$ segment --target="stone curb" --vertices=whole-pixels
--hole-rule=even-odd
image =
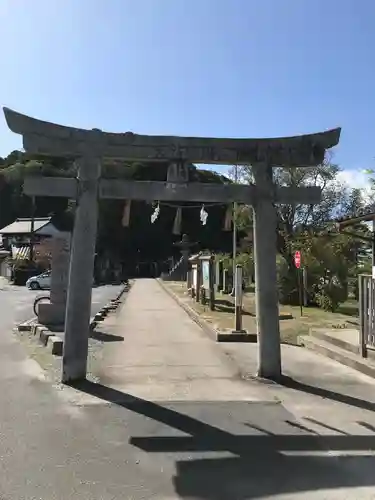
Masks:
[[[37,323],[37,318],[32,318],[32,319],[20,324],[17,328],[19,332],[31,332],[40,341],[42,345],[46,346],[51,353],[56,356],[61,356],[63,353],[63,345],[64,341],[57,335],[45,326]],[[128,292],[130,288],[130,284],[126,283],[122,288],[118,295],[107,304],[101,308],[99,312],[90,320],[90,330],[93,331],[99,321],[103,321],[109,312],[115,311],[121,303],[121,299],[124,293]]]
[[[124,293],[129,291],[130,287],[130,282],[126,282],[119,294],[113,299],[111,299],[110,303],[102,307],[95,315],[92,319],[90,325],[90,330],[93,331],[97,325],[97,323],[104,320],[108,313],[116,310],[121,303],[120,299]]]
[[[46,346],[48,342],[49,337],[53,335],[54,335],[54,333],[44,327],[37,327],[36,330],[35,335],[38,336],[41,343]]]
[[[356,354],[344,348],[327,341],[322,338],[311,336],[313,335],[300,335],[298,338],[299,345],[307,349],[318,353],[343,365],[351,368],[361,373],[374,379],[375,377],[375,364],[371,359],[365,358],[361,358],[358,353]]]
[[[57,336],[56,335],[52,335],[48,337],[47,346],[51,352],[52,355],[58,356],[62,356],[63,352],[63,340]]]
[[[37,321],[37,318],[35,317],[32,318],[22,323],[17,326],[17,330],[20,332],[31,332],[33,328]]]
[[[187,304],[178,296],[164,284],[162,280],[158,277],[157,281],[161,287],[188,315],[203,331],[217,342],[246,343],[257,343],[257,334],[241,333],[233,333],[230,331],[224,332],[220,332],[204,319],[191,307]]]

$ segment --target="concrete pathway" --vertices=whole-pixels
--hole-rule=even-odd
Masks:
[[[102,359],[103,364],[97,373],[102,383],[141,397],[156,400],[186,400],[191,401],[206,400],[242,400],[259,401],[265,398],[265,390],[257,383],[244,382],[241,378],[237,367],[212,340],[205,335],[201,329],[162,288],[156,280],[143,279],[135,282],[125,303],[117,315],[106,321],[103,325],[104,330],[108,329],[111,333],[124,338],[124,342],[110,342],[105,346]]]

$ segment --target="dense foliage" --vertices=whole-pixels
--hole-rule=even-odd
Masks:
[[[100,200],[97,245],[97,254],[105,254],[112,262],[162,261],[173,255],[179,255],[179,249],[173,244],[181,239],[181,235],[173,234],[173,224],[178,205],[169,204],[161,205],[160,216],[154,224],[149,221],[154,206],[141,201],[131,203],[130,222],[129,227],[123,227],[122,222],[124,207],[124,200]],[[34,211],[31,198],[23,194],[22,186],[25,175],[63,176],[70,177],[75,175],[74,164],[63,159],[31,156],[19,151],[13,151],[9,156],[0,160],[0,227],[4,227],[18,217],[30,217]],[[198,204],[190,208],[188,204],[179,203],[183,206],[181,232],[189,235],[191,241],[197,242],[197,249],[204,248],[221,251],[231,249],[231,234],[222,230],[226,207],[219,205],[206,208],[209,214],[206,226],[202,226],[199,215],[201,208]],[[158,163],[142,164],[107,163],[103,165],[102,176],[106,178],[119,178],[139,180],[151,180],[166,181],[167,164]],[[49,197],[38,197],[35,201],[35,216],[54,216],[57,223],[63,224],[72,223],[75,204],[73,200]],[[231,182],[226,178],[210,171],[200,170],[191,164],[189,168],[190,180],[195,182],[214,183]]]
[[[309,303],[333,311],[350,296],[356,298],[358,293],[357,282],[359,273],[369,273],[371,269],[371,244],[353,235],[369,238],[372,234],[367,224],[359,223],[347,229],[350,234],[337,232],[336,224],[338,220],[351,218],[372,209],[372,196],[366,198],[361,190],[351,188],[339,182],[339,167],[327,161],[323,164],[312,168],[274,168],[274,181],[281,186],[320,186],[322,190],[322,203],[315,205],[277,206],[277,251],[278,285],[280,302],[286,304],[297,304],[299,299],[298,286],[300,278],[294,264],[294,252],[300,250],[302,257],[302,265],[306,270],[306,289]],[[248,233],[248,237],[242,241],[237,261],[244,260],[243,253],[251,255],[253,250],[252,233],[252,207],[239,207],[237,215],[239,226]],[[251,167],[239,167],[241,183],[252,183],[253,179]],[[245,266],[250,277],[252,266],[251,261],[245,259]],[[233,265],[229,255],[224,260],[230,272]]]

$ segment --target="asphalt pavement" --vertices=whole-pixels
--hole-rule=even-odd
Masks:
[[[0,284],[0,314],[2,318],[7,317],[13,322],[14,326],[19,323],[29,320],[34,316],[33,309],[33,303],[36,297],[40,296],[49,295],[49,290],[41,291],[33,291],[28,289],[24,286],[17,286],[9,284],[4,280]],[[122,285],[105,285],[92,288],[92,305],[91,316],[93,316],[105,305],[113,298],[116,297],[122,288]]]

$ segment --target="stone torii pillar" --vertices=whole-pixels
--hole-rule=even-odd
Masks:
[[[68,382],[85,378],[87,370],[88,344],[94,264],[98,213],[98,182],[100,175],[100,159],[93,154],[87,154],[77,161],[79,189],[72,243],[69,276],[69,285],[66,311],[62,382]]]
[[[78,204],[73,235],[63,361],[63,382],[71,382],[85,378],[86,374],[91,300],[91,289],[95,247],[98,197],[115,199],[178,202],[220,203],[227,204],[235,202],[254,206],[255,234],[257,327],[259,342],[258,376],[277,380],[281,373],[280,339],[276,271],[276,215],[275,204],[316,204],[321,200],[321,189],[317,187],[277,187],[272,180],[272,170],[273,166],[290,167],[312,167],[323,162],[325,151],[338,143],[341,129],[335,129],[320,133],[294,137],[267,139],[228,139],[137,135],[132,133],[118,134],[106,133],[95,130],[82,130],[41,121],[3,108],[9,128],[14,132],[23,135],[23,147],[29,153],[75,158],[78,165],[78,178],[52,178],[30,177],[25,179],[24,193],[34,196],[57,196],[77,199]],[[169,162],[180,166],[189,163],[207,164],[252,165],[254,169],[255,185],[242,185],[190,183],[186,175],[183,182],[178,182],[180,175],[176,166],[166,182],[110,180],[100,178],[100,162],[103,158],[139,161]]]
[[[257,199],[253,206],[254,218],[254,243],[255,265],[256,313],[256,318],[259,350],[258,377],[276,379],[281,376],[280,327],[279,322],[279,305],[277,284],[276,245],[277,230],[276,209],[272,199],[272,194],[275,188],[272,177],[272,167],[266,164],[253,165],[253,173],[256,184],[262,193]],[[267,336],[260,334],[267,331]]]

